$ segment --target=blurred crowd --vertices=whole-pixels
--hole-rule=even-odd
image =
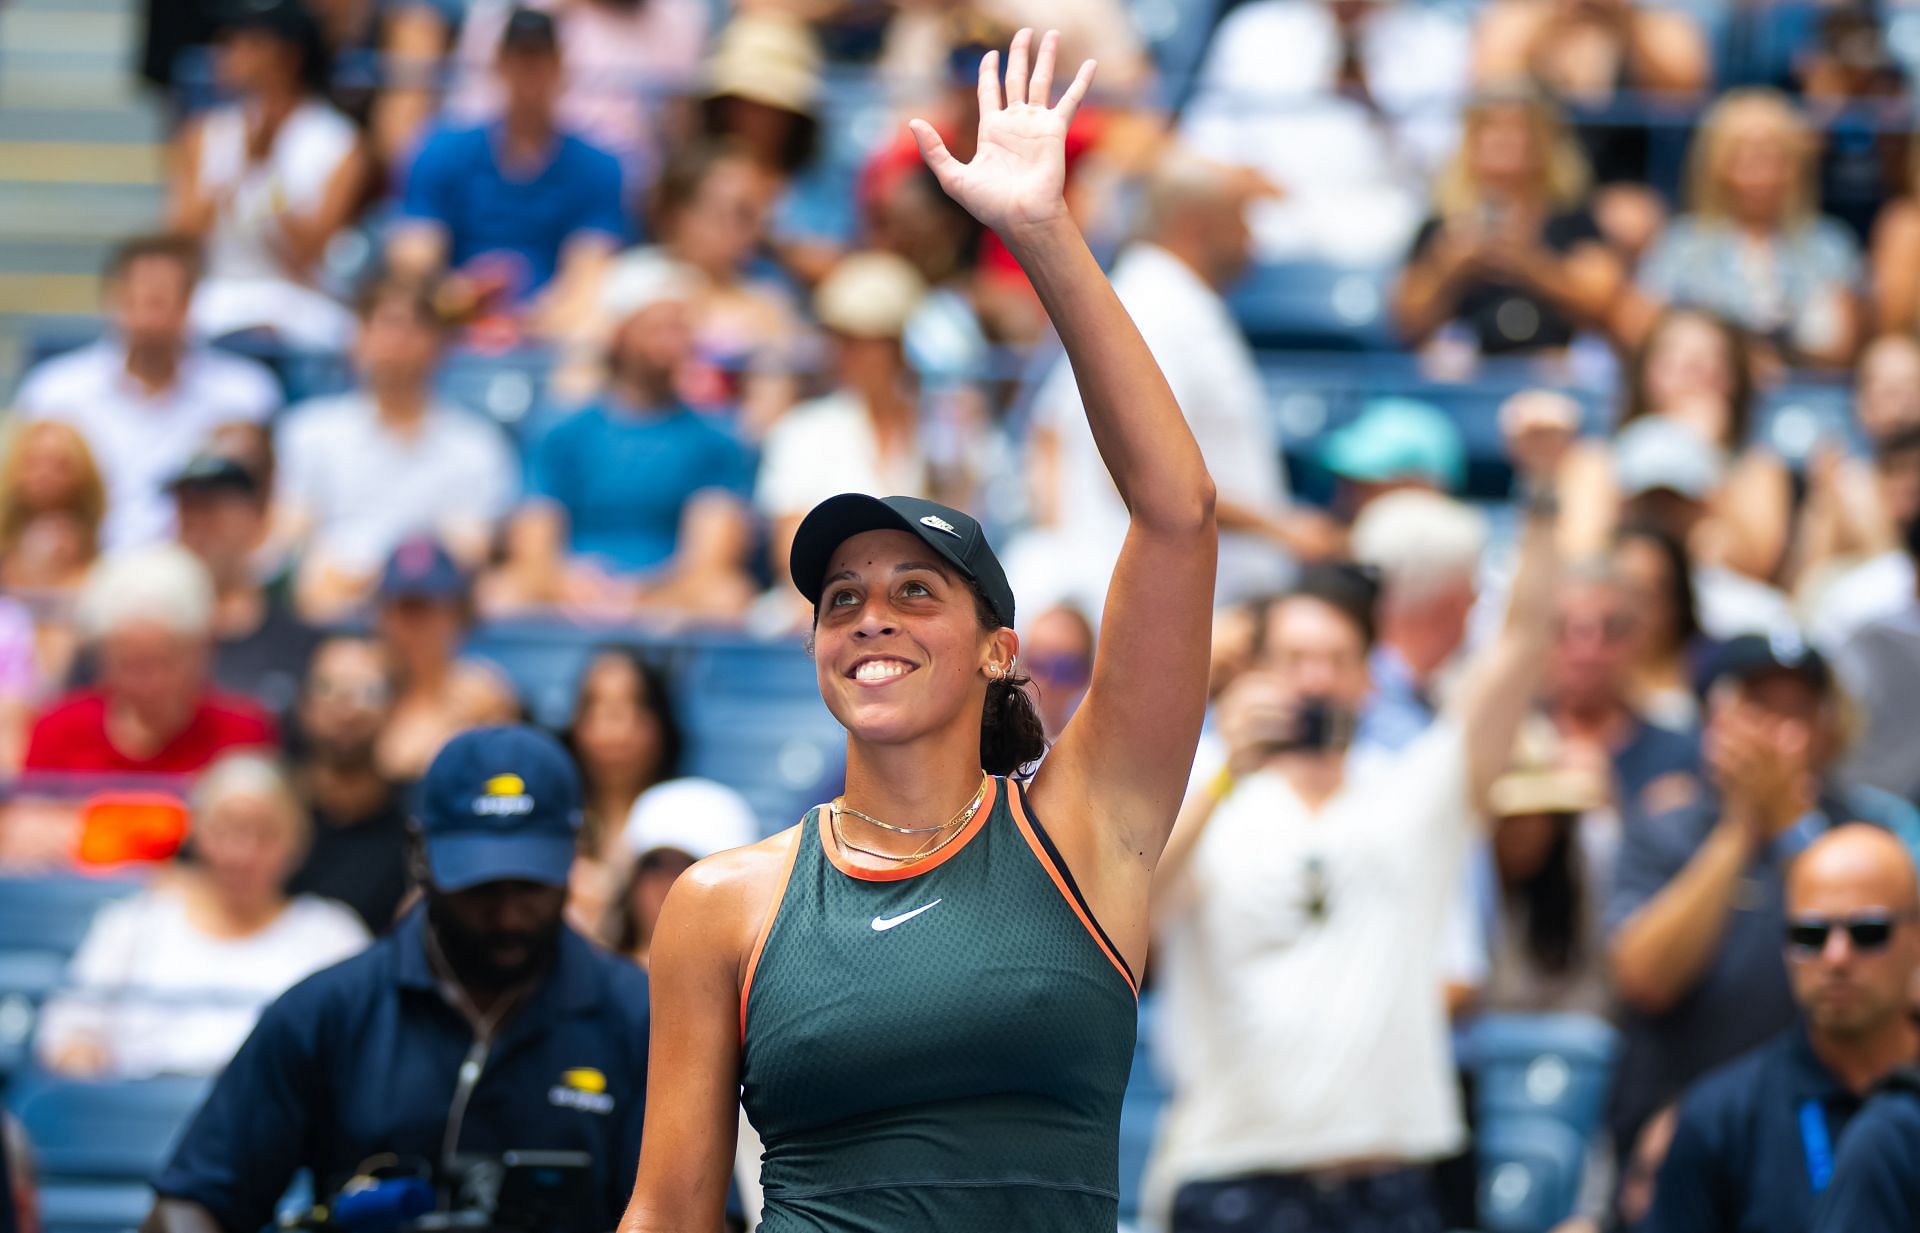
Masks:
[[[1726,1213],[1660,1215],[1648,1179],[1675,1133],[1675,1105],[1690,1084],[1802,1022],[1920,1050],[1907,1012],[1920,851],[1920,147],[1914,141],[1915,14],[1901,4],[1662,5],[1641,0],[1247,0],[1171,6],[1205,51],[1174,64],[1179,35],[1140,24],[1123,0],[239,0],[152,4],[143,67],[172,117],[169,196],[149,235],[128,237],[105,267],[95,341],[44,357],[22,376],[0,439],[0,862],[19,869],[152,861],[160,874],[99,917],[37,1035],[40,1064],[74,1074],[209,1073],[232,1053],[260,1006],[305,974],[355,951],[408,899],[407,790],[456,732],[525,717],[524,682],[463,649],[492,622],[525,618],[621,629],[803,634],[810,614],[784,577],[793,533],[815,502],[844,490],[931,496],[979,516],[1002,547],[1049,736],[1070,720],[1092,666],[1107,581],[1127,528],[1044,314],[1018,263],[938,189],[903,121],[921,115],[965,159],[983,56],[1023,24],[1060,27],[1063,58],[1100,63],[1096,92],[1068,135],[1069,201],[1173,386],[1219,487],[1214,712],[1190,806],[1216,815],[1164,911],[1171,1006],[1156,1043],[1173,1088],[1156,1185],[1178,1228],[1242,1228],[1201,1212],[1234,1206],[1180,1186],[1256,1169],[1425,1168],[1462,1148],[1466,1134],[1448,1027],[1490,1011],[1598,1015],[1622,1031],[1607,1157],[1581,1215],[1600,1226],[1736,1227]],[[642,963],[666,886],[694,860],[786,824],[683,774],[667,681],[629,649],[596,653],[579,682],[566,735],[587,792],[570,918]],[[1274,404],[1274,377],[1311,386],[1327,357],[1256,346],[1248,288],[1279,290],[1305,265],[1371,273],[1392,347],[1347,353],[1340,381],[1369,395],[1337,423],[1303,425]],[[450,391],[447,374],[478,362],[534,373],[528,405],[490,417]],[[1459,751],[1493,704],[1472,688],[1476,664],[1530,656],[1504,697],[1512,748]],[[1274,770],[1274,716],[1322,704],[1333,757]],[[1782,391],[1812,390],[1841,412],[1796,436],[1777,430]],[[1857,966],[1862,1008],[1821,1002],[1819,965]],[[1541,528],[1563,565],[1529,603],[1529,529]],[[1674,1166],[1705,1170],[1706,1143],[1682,1099]],[[1285,916],[1232,892],[1258,869],[1284,888]],[[1434,1173],[1440,1211],[1469,1224],[1473,1189]],[[1447,390],[1498,388],[1485,415],[1462,413]],[[1311,1080],[1249,1078],[1287,1050]],[[1885,915],[1891,941],[1831,924]],[[1244,909],[1271,952],[1235,948]],[[1834,1089],[1855,1102],[1876,1076],[1851,1070]]]

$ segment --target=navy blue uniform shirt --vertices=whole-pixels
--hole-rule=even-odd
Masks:
[[[1653,1206],[1637,1233],[1806,1233],[1814,1206],[1813,1173],[1833,1170],[1833,1147],[1862,1103],[1819,1062],[1803,1029],[1798,1026],[1703,1078],[1681,1100],[1672,1146],[1659,1172]],[[1807,1128],[1802,1118],[1817,1117],[1817,1127]]]
[[[272,1219],[274,1206],[298,1169],[310,1169],[320,1196],[329,1196],[369,1157],[383,1152],[437,1163],[458,1074],[475,1037],[468,1022],[439,992],[424,949],[425,911],[417,908],[367,951],[296,985],[272,1004],[214,1087],[155,1186],[159,1194],[205,1206],[227,1233],[255,1233]],[[616,1226],[633,1186],[641,1138],[649,1028],[647,976],[636,967],[564,929],[556,962],[543,983],[499,1030],[472,1096],[456,1151],[479,1157],[517,1149],[584,1151],[592,1159],[591,1219],[580,1229],[550,1233],[605,1233]]]
[[[1815,1210],[1811,1233],[1907,1233],[1920,1228],[1920,1091],[1888,1090],[1875,1095],[1850,1125],[1845,1139],[1839,1144],[1834,1178]]]

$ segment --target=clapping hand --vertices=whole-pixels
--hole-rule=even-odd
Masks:
[[[1065,135],[1076,110],[1091,85],[1095,62],[1084,62],[1056,106],[1050,106],[1058,33],[1049,31],[1042,40],[1030,74],[1027,64],[1034,31],[1024,28],[1015,35],[1007,56],[1006,96],[1003,101],[998,73],[999,53],[991,51],[982,61],[979,77],[980,120],[975,156],[964,164],[953,157],[934,128],[921,118],[908,124],[925,161],[944,190],[980,222],[1010,241],[1020,233],[1041,229],[1069,218],[1065,201]]]

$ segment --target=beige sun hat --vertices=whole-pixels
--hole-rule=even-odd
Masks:
[[[912,264],[896,254],[872,251],[852,254],[840,261],[817,287],[814,298],[815,315],[823,326],[842,335],[865,339],[896,339],[902,337],[928,291],[924,279]]]
[[[1490,812],[1496,819],[1538,814],[1582,813],[1604,805],[1609,795],[1606,783],[1591,769],[1566,765],[1562,757],[1562,743],[1549,721],[1536,716],[1528,720],[1518,735],[1508,770],[1495,781],[1489,791]]]
[[[706,98],[737,97],[802,114],[812,114],[820,92],[823,56],[817,39],[809,25],[790,15],[771,12],[746,12],[737,16],[722,30],[706,71]]]

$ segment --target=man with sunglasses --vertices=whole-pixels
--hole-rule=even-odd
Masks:
[[[1610,1121],[1616,1145],[1633,1144],[1645,1120],[1706,1072],[1766,1042],[1794,1022],[1796,1007],[1780,947],[1787,869],[1818,837],[1847,822],[1869,822],[1894,833],[1911,853],[1920,850],[1920,815],[1904,800],[1843,781],[1834,771],[1843,747],[1842,701],[1825,660],[1797,637],[1741,636],[1724,644],[1712,667],[1703,745],[1711,789],[1686,805],[1655,815],[1623,814],[1620,851],[1606,916],[1611,974],[1623,1008],[1624,1050],[1617,1070]]]
[[[1778,1037],[1703,1079],[1682,1099],[1672,1146],[1659,1173],[1652,1209],[1640,1233],[1703,1233],[1737,1229],[1747,1233],[1807,1233],[1816,1199],[1835,1178],[1836,1147],[1873,1083],[1920,1052],[1920,1033],[1909,1017],[1908,990],[1920,962],[1920,900],[1913,863],[1900,840],[1879,827],[1853,823],[1828,831],[1795,860],[1788,876],[1784,936],[1786,964],[1801,1021]],[[1894,1230],[1895,1225],[1853,1224],[1849,1231]]]

